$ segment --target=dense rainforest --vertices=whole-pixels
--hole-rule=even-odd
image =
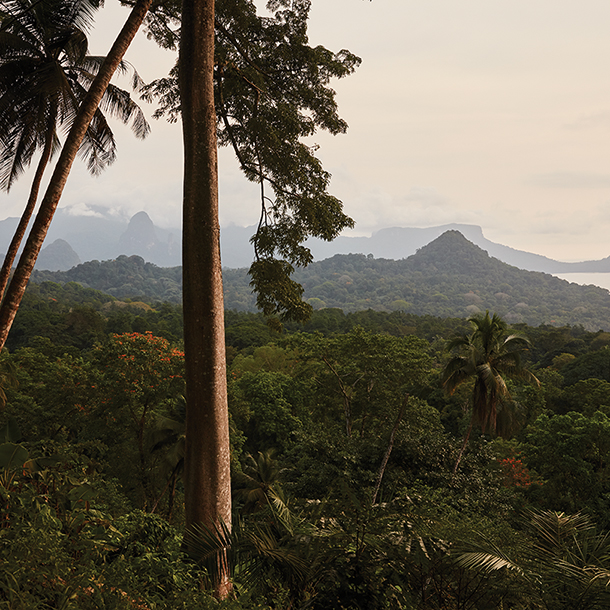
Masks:
[[[468,241],[457,231],[450,230],[405,260],[376,259],[369,255],[360,254],[338,255],[296,270],[294,277],[304,288],[304,297],[314,309],[339,308],[349,313],[369,309],[385,312],[402,311],[414,314],[442,317],[466,317],[486,310],[495,311],[511,323],[526,323],[533,326],[544,324],[581,326],[591,331],[610,330],[610,292],[595,286],[581,286],[544,273],[525,271],[488,256],[486,252]],[[181,298],[181,271],[180,267],[160,268],[136,256],[121,256],[111,261],[90,261],[65,272],[36,271],[33,276],[33,281],[76,282],[100,290],[119,298],[145,298],[178,303]],[[246,268],[224,270],[225,308],[231,310],[257,312],[255,299]]]
[[[333,134],[346,132],[329,81],[352,73],[361,60],[349,52],[309,46],[306,31],[310,0],[269,0],[270,16],[258,16],[253,2],[183,2],[136,0],[106,58],[87,56],[86,32],[101,1],[13,2],[2,3],[0,187],[7,189],[38,151],[42,153],[20,224],[2,269],[0,317],[0,605],[10,608],[411,608],[602,608],[609,602],[607,434],[607,292],[572,290],[542,275],[552,305],[547,309],[517,272],[502,267],[453,232],[396,267],[360,255],[328,280],[314,274],[300,278],[312,291],[304,302],[292,269],[311,263],[308,237],[330,240],[354,223],[327,189],[331,178],[304,139],[321,129]],[[181,119],[184,139],[183,283],[176,284],[177,270],[161,278],[140,259],[117,259],[126,272],[119,286],[107,284],[114,274],[101,264],[88,264],[107,292],[96,292],[94,282],[41,283],[22,297],[77,153],[91,152],[90,170],[115,155],[100,108],[117,113],[144,136],[148,126],[124,93],[125,106],[103,98],[127,48],[145,18],[147,33],[167,48],[181,47],[175,70],[145,87],[134,74],[132,86],[162,103],[158,113]],[[253,241],[256,255],[243,296],[256,288],[256,305],[266,313],[306,321],[305,325],[269,323],[230,304],[225,333],[218,222],[217,145],[232,147],[246,178],[260,186],[261,221]],[[38,210],[6,292],[12,263],[34,208]],[[37,195],[52,152],[60,154],[44,195]],[[139,287],[153,284],[161,293],[149,294]],[[67,132],[60,153],[57,128]],[[524,327],[543,320],[555,326]],[[166,302],[183,295],[182,307]],[[58,101],[64,94],[79,107]],[[388,287],[378,293],[373,278]],[[353,293],[356,277],[363,292]]]
[[[286,323],[281,334],[271,329],[260,314],[226,311],[226,331],[234,509],[233,531],[200,531],[189,556],[182,551],[183,503],[184,394],[181,307],[167,302],[122,300],[77,284],[31,284],[0,360],[0,497],[0,601],[6,608],[312,608],[316,609],[435,608],[606,608],[609,600],[610,454],[610,333],[571,326],[513,324],[506,332],[530,339],[520,363],[539,381],[506,380],[508,392],[500,410],[504,423],[501,436],[474,428],[456,469],[469,423],[473,379],[467,379],[449,396],[440,381],[452,354],[445,347],[455,336],[472,337],[468,320],[369,310],[349,313],[331,308],[315,311],[307,324]],[[209,592],[208,572],[219,544],[227,544],[235,587],[234,597],[219,603]]]

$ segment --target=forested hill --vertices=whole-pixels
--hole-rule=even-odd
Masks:
[[[590,330],[610,329],[610,294],[607,290],[592,286],[580,286],[543,273],[524,271],[488,256],[486,252],[468,241],[458,231],[449,231],[418,251],[415,255],[400,261],[373,259],[360,255],[336,256],[299,271],[295,278],[304,285],[306,298],[320,299],[311,303],[318,307],[340,307],[347,311],[366,309],[404,310],[417,314],[428,314],[441,317],[465,317],[484,310],[495,311],[511,323],[522,322],[535,326],[543,323],[581,325]]]
[[[115,259],[102,262],[95,260],[78,265],[67,271],[34,271],[32,275],[32,281],[39,283],[45,281],[50,281],[62,284],[70,282],[76,282],[84,286],[99,290],[118,298],[138,296],[151,300],[165,301],[177,303],[181,301],[182,288],[181,267],[159,267],[154,264],[146,262],[142,257],[135,255],[130,256],[122,255]]]
[[[316,308],[340,308],[347,312],[369,309],[384,311],[403,310],[414,314],[444,317],[464,317],[487,309],[498,313],[511,323],[522,322],[535,326],[540,324],[581,325],[589,330],[610,330],[610,294],[607,290],[592,286],[579,286],[544,273],[524,271],[488,256],[486,252],[468,241],[458,231],[448,231],[407,259],[398,261],[374,258],[360,254],[338,255],[297,271],[294,278],[305,287],[305,297]],[[136,256],[122,256],[114,261],[85,263],[65,272],[36,272],[34,281],[50,280],[61,283],[75,281],[119,297],[146,297],[150,299],[178,301],[180,292],[180,268],[158,268]],[[255,311],[255,300],[251,293],[246,269],[225,269],[224,275],[226,308],[244,311]]]

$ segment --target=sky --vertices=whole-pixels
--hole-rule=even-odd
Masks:
[[[363,58],[355,74],[334,83],[340,114],[350,125],[347,135],[316,134],[310,142],[320,144],[318,153],[326,169],[333,175],[330,191],[344,202],[346,212],[356,220],[356,229],[345,234],[366,235],[384,226],[425,227],[455,222],[480,225],[489,240],[564,261],[599,259],[610,255],[610,3],[605,0],[409,0],[312,0],[309,43],[336,51],[346,48]],[[180,223],[182,157],[180,126],[154,120],[150,137],[142,143],[117,124],[118,159],[101,177],[91,178],[80,162],[74,168],[60,205],[74,214],[110,214],[128,217],[144,209],[158,226],[177,227]],[[222,150],[219,158],[221,223],[248,226],[258,221],[257,189],[243,179],[230,151]],[[126,56],[146,81],[166,75],[176,54],[161,50],[141,33]],[[105,54],[128,12],[114,0],[107,0],[91,36],[91,53]],[[23,177],[9,195],[0,194],[3,217],[20,215],[27,193],[30,177]]]

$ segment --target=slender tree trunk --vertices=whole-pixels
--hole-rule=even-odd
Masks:
[[[395,436],[403,417],[409,398],[408,393],[403,401],[398,415],[390,435],[388,446],[381,464],[373,494],[371,503],[373,506],[376,502],[379,491],[382,481],[393,447]]]
[[[194,525],[212,528],[221,522],[230,527],[231,513],[230,456],[227,399],[223,292],[220,255],[218,205],[217,144],[213,81],[214,55],[214,0],[183,0],[180,54],[180,86],[184,147],[183,239],[183,300],[187,399],[185,463],[185,512],[187,531]],[[228,569],[222,557],[220,574],[215,575],[215,593],[222,599],[231,592]],[[184,541],[188,547],[188,535]]]
[[[468,443],[471,432],[473,427],[474,419],[474,413],[471,418],[469,426],[466,434],[460,451],[453,469],[453,476],[455,476],[460,462],[466,447]]]
[[[167,490],[171,487],[171,491],[170,498],[168,502],[168,513],[167,520],[170,521],[171,519],[171,514],[173,506],[175,491],[176,482],[179,470],[182,466],[182,461],[180,460],[173,469],[171,474],[164,488],[152,507],[150,511],[151,514],[155,512],[158,506]]]
[[[35,208],[44,172],[50,160],[53,147],[54,135],[54,124],[49,131],[43,152],[37,167],[26,206],[17,227],[5,257],[0,274],[0,302],[2,299],[9,279],[13,264]]]
[[[126,22],[105,59],[80,108],[64,145],[16,269],[0,308],[0,350],[4,345],[12,324],[59,201],[74,161],[89,125],[113,75],[139,28],[153,0],[137,0]]]
[[[360,377],[350,386],[345,386],[338,372],[332,365],[329,359],[323,356],[322,359],[330,370],[335,376],[339,384],[340,390],[342,396],[346,423],[346,434],[348,438],[351,438],[352,424],[351,400],[348,392],[348,388],[353,391],[357,383],[361,380],[364,375]]]

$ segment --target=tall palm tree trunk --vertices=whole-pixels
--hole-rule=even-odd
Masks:
[[[13,264],[35,208],[44,172],[50,160],[53,147],[54,135],[54,130],[52,127],[47,136],[44,149],[36,170],[26,205],[10,244],[0,271],[0,302],[4,294]]]
[[[137,0],[128,18],[105,59],[80,108],[64,145],[21,256],[0,308],[0,349],[4,346],[36,261],[61,196],[72,166],[89,125],[115,71],[133,39],[150,7],[152,0]]]
[[[231,516],[230,455],[227,399],[223,293],[219,238],[217,152],[217,126],[214,102],[213,74],[214,62],[214,0],[183,0],[180,53],[180,87],[184,148],[183,237],[183,297],[186,380],[187,398],[185,464],[185,511],[187,534],[194,525],[212,528],[222,523],[230,528]],[[223,598],[231,592],[228,569],[221,556],[219,573],[214,575],[216,596]],[[188,534],[184,543],[189,546]]]

